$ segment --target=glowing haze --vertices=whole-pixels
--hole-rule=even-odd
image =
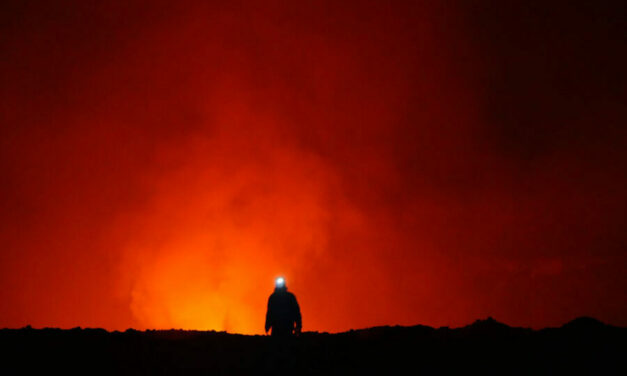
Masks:
[[[3,178],[0,185],[0,327],[43,326],[67,327],[216,329],[242,333],[262,333],[267,299],[280,275],[300,302],[305,330],[336,331],[384,324],[462,325],[489,315],[514,326],[556,326],[577,316],[589,315],[614,324],[627,325],[626,231],[627,178],[624,33],[620,27],[621,4],[581,5],[571,2],[540,6],[521,2],[444,5],[440,2],[261,1],[219,5],[196,2],[175,5],[156,2],[6,2],[0,6],[0,164]]]

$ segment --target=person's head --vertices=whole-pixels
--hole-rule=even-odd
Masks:
[[[278,290],[286,290],[286,286],[285,279],[284,277],[279,277],[275,279],[275,289]]]

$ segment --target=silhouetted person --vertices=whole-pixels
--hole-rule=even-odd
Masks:
[[[300,333],[302,325],[300,309],[296,297],[292,293],[287,291],[284,278],[280,277],[275,280],[275,290],[268,299],[268,303],[265,326],[266,333],[272,328],[271,336],[278,337],[288,337],[294,334]]]

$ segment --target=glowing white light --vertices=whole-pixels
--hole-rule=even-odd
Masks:
[[[285,281],[283,277],[278,277],[275,282],[276,286],[279,287],[283,287],[285,283]]]

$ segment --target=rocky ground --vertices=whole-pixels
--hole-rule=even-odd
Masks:
[[[425,326],[401,327],[378,327],[335,334],[308,332],[288,341],[278,341],[266,336],[249,336],[215,332],[173,330],[109,332],[102,329],[1,329],[2,359],[0,371],[1,375],[54,373],[69,374],[131,374],[135,375],[194,374],[273,374],[309,375],[314,374],[451,374],[484,373],[504,375],[515,374],[608,374],[627,375],[627,328],[612,327],[590,318],[579,318],[560,327],[538,330],[510,327],[491,319],[481,320],[462,328],[433,328]]]

